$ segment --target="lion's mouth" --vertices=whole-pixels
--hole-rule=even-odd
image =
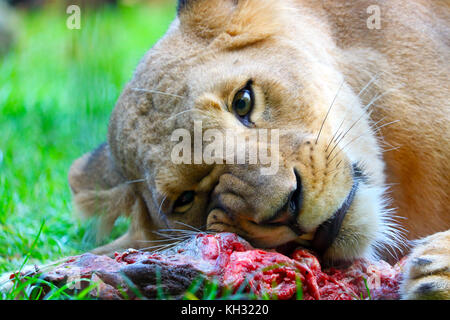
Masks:
[[[215,221],[208,227],[216,226],[220,226],[219,230],[226,229],[231,229],[231,232],[236,232],[253,243],[258,247],[271,247],[281,252],[290,252],[292,248],[300,246],[311,249],[321,256],[330,248],[338,236],[342,226],[345,217],[353,202],[361,180],[365,177],[361,170],[355,165],[353,165],[353,184],[347,196],[340,207],[333,213],[331,217],[316,227],[312,232],[304,233],[297,223],[292,223],[292,218],[289,224],[272,223],[260,224],[250,221],[252,226],[261,228],[278,227],[288,227],[292,234],[288,236],[284,235],[280,238],[290,237],[290,240],[283,242],[278,238],[278,244],[274,244],[274,234],[270,239],[261,241],[262,237],[258,238],[256,233],[251,234],[244,229],[236,227],[236,223],[226,222],[227,218],[230,214],[224,214],[224,217],[218,219],[214,214]],[[228,211],[219,203],[213,203],[212,208],[225,213]],[[291,238],[295,233],[298,237]],[[288,210],[281,210],[283,212]]]
[[[341,228],[345,216],[350,207],[353,202],[358,186],[358,181],[356,178],[347,197],[340,208],[334,212],[334,214],[327,220],[320,225],[312,232],[301,235],[293,241],[288,242],[282,245],[275,247],[277,251],[288,255],[290,253],[300,245],[300,246],[311,249],[321,256],[329,249],[337,237]]]
[[[341,207],[327,220],[318,226],[311,241],[311,247],[320,254],[323,254],[332,244],[336,238],[341,228],[343,221],[348,210],[353,202],[356,192],[358,188],[358,180],[354,179],[353,185],[347,197]]]

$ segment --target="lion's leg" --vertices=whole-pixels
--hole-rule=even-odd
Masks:
[[[150,245],[148,241],[154,238],[153,231],[157,229],[152,220],[143,199],[139,194],[137,184],[130,183],[116,167],[107,144],[102,144],[100,147],[76,160],[71,167],[69,174],[69,181],[75,205],[78,211],[85,217],[98,217],[99,221],[97,232],[97,240],[99,241],[109,234],[112,229],[117,218],[122,215],[130,217],[131,221],[129,229],[127,233],[111,243],[95,249],[91,252],[98,254],[113,255],[115,251],[119,252],[129,248],[139,249]]]
[[[412,251],[407,261],[405,276],[401,288],[401,294],[403,299],[450,299],[450,230],[438,233],[417,241],[417,245]]]
[[[136,197],[133,206],[129,209],[131,221],[128,232],[119,238],[108,244],[97,248],[91,251],[92,253],[100,255],[106,255],[113,256],[115,252],[121,252],[129,248],[138,249],[144,249],[152,245],[152,240],[157,239],[153,231],[157,230],[157,228],[149,218],[149,214],[147,211],[144,201],[140,197]]]

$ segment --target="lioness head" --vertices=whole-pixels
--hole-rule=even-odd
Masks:
[[[387,237],[389,229],[382,196],[384,179],[381,152],[371,126],[369,115],[359,97],[340,72],[340,57],[327,29],[309,12],[290,1],[246,0],[187,0],[179,2],[178,15],[166,34],[145,56],[118,100],[110,120],[107,144],[76,162],[71,171],[70,180],[76,201],[83,211],[95,210],[93,203],[101,202],[102,209],[114,210],[116,206],[130,214],[138,205],[145,213],[133,227],[143,238],[151,238],[151,231],[166,227],[180,228],[176,221],[204,230],[235,232],[257,247],[274,248],[294,241],[313,248],[330,260],[345,260],[371,254]],[[212,142],[220,142],[220,133],[249,141],[246,150],[266,150],[270,163],[261,161],[240,163],[234,160],[243,153],[230,154],[225,143],[222,151],[215,149],[209,161],[194,159],[195,151],[200,148],[204,155],[210,151]],[[180,154],[181,137],[173,134],[180,129],[190,133],[192,153],[183,154],[185,161],[175,161]],[[203,135],[208,130],[216,134]],[[256,140],[250,138],[259,133]]]

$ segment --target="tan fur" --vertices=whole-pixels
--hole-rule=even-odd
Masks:
[[[354,163],[362,167],[366,180],[360,183],[337,238],[323,256],[328,261],[347,260],[370,255],[379,250],[385,255],[400,237],[400,229],[386,210],[386,197],[390,196],[397,215],[408,219],[396,221],[406,229],[410,240],[450,228],[449,202],[450,142],[449,113],[449,4],[444,1],[359,1],[191,0],[182,8],[166,34],[145,56],[118,101],[109,122],[108,144],[76,161],[70,170],[69,179],[77,207],[87,215],[103,213],[104,227],[108,231],[119,214],[130,215],[133,224],[126,235],[95,252],[108,253],[127,247],[147,247],[146,241],[157,238],[153,231],[165,227],[181,228],[177,221],[199,228],[206,227],[211,230],[236,232],[258,247],[274,247],[293,240],[302,242],[290,227],[265,224],[286,203],[287,195],[297,187],[294,169],[300,174],[303,193],[302,207],[296,222],[300,229],[311,234],[341,206],[352,188]],[[255,128],[280,129],[286,130],[280,138],[279,171],[273,176],[260,176],[262,164],[248,165],[215,164],[177,165],[171,162],[171,151],[176,142],[169,140],[174,129],[183,128],[193,131],[193,120],[202,120],[203,129],[231,130],[239,137],[249,136]],[[417,284],[422,280],[438,290],[434,297],[448,297],[448,249],[433,255],[431,265],[446,265],[435,278],[408,277],[403,284],[405,298],[427,298]],[[245,128],[230,110],[232,98],[251,78],[256,102],[251,117],[254,128]],[[188,189],[196,192],[195,202],[189,211],[182,215],[171,212],[173,204],[180,194]],[[381,29],[367,29],[368,9],[373,4],[381,8]],[[423,242],[446,248],[450,247],[448,235],[441,233]],[[419,245],[413,252],[412,259],[427,252],[426,245]]]

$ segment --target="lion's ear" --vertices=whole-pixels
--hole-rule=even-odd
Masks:
[[[184,29],[195,33],[196,36],[202,38],[213,38],[219,34],[229,22],[230,15],[236,7],[237,1],[231,0],[179,0],[177,8],[178,16],[180,20],[181,24]]]
[[[100,240],[111,231],[115,221],[120,215],[126,215],[130,214],[136,198],[134,190],[114,164],[109,148],[108,144],[104,143],[94,150],[75,160],[70,169],[68,178],[73,197],[73,201],[78,212],[85,217],[99,216],[99,229],[97,235],[97,240]]]
[[[197,38],[208,40],[214,39],[221,35],[220,42],[223,46],[234,47],[245,46],[283,32],[289,10],[288,3],[282,1],[262,0],[249,0],[245,1],[233,0],[178,0],[178,15],[181,27],[184,31],[193,35]]]

